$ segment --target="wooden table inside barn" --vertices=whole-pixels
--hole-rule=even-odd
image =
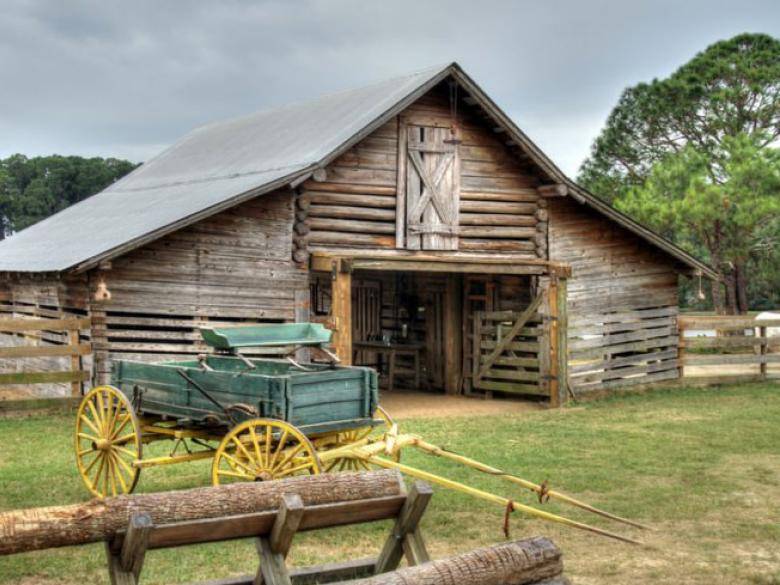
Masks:
[[[423,349],[423,345],[414,343],[386,343],[379,341],[356,341],[352,343],[355,355],[359,352],[369,352],[376,353],[380,362],[377,366],[381,366],[385,359],[387,364],[387,391],[393,391],[396,376],[410,375],[414,377],[414,389],[420,388],[421,378],[421,356]],[[398,366],[397,361],[398,356],[411,356],[413,361],[413,368],[402,368]]]

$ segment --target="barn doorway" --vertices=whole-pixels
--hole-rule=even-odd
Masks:
[[[334,330],[334,346],[344,362],[376,367],[381,373],[381,385],[385,390],[406,389],[454,394],[505,395],[514,394],[561,399],[560,388],[566,389],[565,312],[566,277],[549,270],[548,263],[541,261],[512,262],[508,259],[489,257],[478,263],[471,257],[450,262],[450,256],[433,256],[426,254],[401,259],[325,257],[312,265],[323,268],[312,273],[312,312]]]

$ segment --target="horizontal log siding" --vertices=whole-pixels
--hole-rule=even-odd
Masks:
[[[549,238],[551,259],[571,263],[572,275],[568,285],[569,337],[569,381],[576,392],[616,388],[678,378],[677,345],[677,283],[678,279],[674,260],[653,249],[634,235],[567,198],[549,201]]]
[[[109,302],[92,302],[98,379],[105,382],[109,374],[111,362],[116,359],[138,359],[146,361],[189,358],[209,350],[201,340],[197,327],[259,323],[276,323],[295,320],[295,291],[308,288],[308,273],[292,262],[293,197],[291,193],[280,191],[263,196],[185,228],[116,259],[109,270],[93,272],[90,276],[93,295],[100,279],[104,279],[112,296]]]
[[[546,257],[546,225],[536,189],[538,179],[524,171],[499,134],[494,133],[491,126],[461,103],[458,112],[458,124],[461,131],[461,198],[459,220],[459,249],[463,251],[499,251]],[[310,180],[303,184],[301,222],[306,224],[298,238],[308,250],[337,250],[341,248],[395,248],[396,195],[399,117],[377,130],[327,167],[325,181]],[[441,88],[436,88],[405,110],[400,116],[417,122],[448,126],[451,121],[448,97]]]
[[[0,288],[0,319],[17,318],[46,319],[51,320],[87,316],[87,282],[84,276],[61,279],[50,275],[21,276],[15,275],[5,277]],[[69,370],[71,366],[70,356],[42,356],[25,358],[12,357],[0,359],[0,373],[45,372],[60,372]],[[63,347],[69,344],[67,332],[39,331],[18,332],[0,331],[0,347],[37,346],[44,347],[59,346]],[[60,383],[17,385],[0,387],[0,400],[9,399],[38,398],[70,396],[71,391],[70,384]],[[92,367],[92,355],[84,355],[82,359],[86,370]],[[81,341],[89,341],[89,332],[83,331]]]

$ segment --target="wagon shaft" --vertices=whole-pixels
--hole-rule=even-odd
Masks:
[[[415,447],[428,454],[445,457],[458,463],[514,482],[537,493],[545,494],[604,517],[639,528],[648,528],[642,524],[622,518],[589,505],[559,492],[545,489],[537,484],[491,467],[472,459],[452,453],[425,441],[416,435],[387,433],[380,440],[367,439],[319,454],[323,463],[335,459],[354,458],[379,467],[398,470],[407,475],[498,504],[506,510],[519,511],[549,521],[558,523],[632,544],[641,545],[641,542],[632,538],[519,503],[511,499],[404,464],[397,460],[400,453],[405,447]],[[396,460],[387,459],[394,456]]]

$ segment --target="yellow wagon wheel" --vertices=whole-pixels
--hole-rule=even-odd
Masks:
[[[122,392],[111,386],[99,386],[89,391],[82,400],[77,413],[75,443],[78,470],[88,490],[97,497],[115,496],[132,492],[139,478],[140,470],[132,464],[142,458],[142,446],[140,426],[132,405]]]
[[[212,466],[212,484],[217,485],[239,481],[267,481],[295,475],[321,473],[321,465],[313,445],[305,435],[293,425],[280,420],[270,419],[251,419],[236,426],[226,434],[216,451]]]
[[[328,448],[332,449],[342,447],[359,441],[371,435],[375,430],[379,430],[383,433],[390,431],[394,424],[393,420],[384,408],[378,406],[373,417],[377,420],[381,419],[383,421],[382,425],[364,427],[339,432],[331,437],[327,437],[328,441]],[[354,471],[368,470],[370,467],[366,461],[352,457],[340,457],[329,460],[325,464],[325,472]]]

